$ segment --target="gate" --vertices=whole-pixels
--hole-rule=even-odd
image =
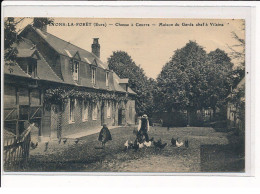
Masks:
[[[19,136],[17,138],[16,136],[12,137],[5,137],[4,140],[4,154],[3,152],[4,168],[6,170],[11,170],[16,168],[23,167],[26,165],[29,155],[30,146],[31,136],[31,132],[30,134],[31,129],[30,128],[26,130]]]

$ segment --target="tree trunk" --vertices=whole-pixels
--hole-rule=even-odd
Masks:
[[[212,118],[215,122],[216,114],[216,107],[215,106],[211,109],[213,109],[213,118]]]
[[[191,108],[187,110],[187,126],[193,126],[197,124],[197,119],[198,121],[197,116],[197,112],[195,111],[198,111]]]

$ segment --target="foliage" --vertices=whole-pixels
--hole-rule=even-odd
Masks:
[[[245,39],[242,38],[237,35],[237,33],[233,32],[232,31],[232,36],[237,42],[237,44],[230,46],[229,47],[231,51],[230,55],[231,55],[232,58],[238,60],[240,65],[240,66],[245,67]]]
[[[206,73],[204,69],[207,57],[206,51],[200,46],[195,42],[190,41],[186,46],[181,49],[177,49],[175,53],[171,59],[163,68],[157,79],[158,85],[157,90],[155,93],[155,102],[157,103],[157,107],[164,111],[168,111],[184,109],[199,109],[204,106],[206,89],[207,89],[206,80]]]
[[[233,39],[235,39],[237,43],[231,46],[228,46],[230,50],[230,54],[231,58],[238,62],[237,72],[238,71],[240,71],[240,73],[245,71],[245,54],[246,48],[245,43],[245,39],[244,37],[240,37],[237,33],[233,31],[231,34],[232,34]],[[242,31],[244,35],[245,31],[245,21],[243,21],[241,32]],[[244,78],[244,74],[242,73],[242,75],[239,80],[240,81],[243,76]]]
[[[89,91],[84,88],[71,87],[67,87],[61,86],[60,87],[56,87],[50,88],[45,91],[45,102],[48,104],[52,103],[53,104],[60,104],[60,105],[68,100],[68,98],[75,98],[85,100],[91,100],[92,102],[96,102],[102,100],[108,100],[121,101],[125,101],[128,99],[126,95],[113,92],[111,92]]]
[[[216,49],[216,50],[209,53],[207,58],[207,62],[205,66],[205,72],[207,88],[206,93],[206,101],[205,106],[213,108],[215,114],[216,107],[218,104],[221,108],[225,102],[224,101],[226,97],[230,92],[230,89],[233,83],[233,72],[232,67],[233,69],[233,64],[225,51],[218,49]]]
[[[212,108],[215,117],[216,107],[225,108],[226,98],[230,92],[230,88],[234,85],[234,83],[241,79],[240,74],[244,71],[233,70],[233,64],[230,58],[225,51],[218,49],[207,54],[205,50],[195,42],[189,41],[182,49],[177,49],[171,59],[163,68],[157,79],[157,87],[154,93],[154,97],[156,104],[156,108],[160,111],[165,111],[169,112],[181,110],[187,110],[191,113],[202,108]]]
[[[16,47],[12,47],[13,44],[19,40],[17,36],[16,27],[16,23],[13,17],[9,17],[4,19],[4,57],[5,65],[10,66],[12,66],[16,64],[16,58],[18,51]],[[9,66],[9,70],[11,71],[11,69]]]
[[[154,80],[152,79],[148,79],[144,72],[144,70],[139,66],[137,66],[130,56],[126,52],[122,51],[115,51],[108,59],[108,64],[109,68],[115,72],[121,79],[126,78],[130,79],[129,80],[129,87],[137,94],[136,103],[136,110],[137,114],[141,114],[145,113],[149,116],[151,116],[153,108],[153,87],[156,85]]]
[[[33,26],[37,28],[40,28],[41,30],[42,27],[47,25],[53,23],[53,19],[49,18],[34,18],[33,22]]]

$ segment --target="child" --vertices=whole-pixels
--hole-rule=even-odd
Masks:
[[[109,129],[108,129],[106,124],[103,124],[103,128],[101,130],[99,134],[99,136],[98,140],[101,141],[103,149],[105,147],[105,143],[110,140],[112,140],[112,139]]]

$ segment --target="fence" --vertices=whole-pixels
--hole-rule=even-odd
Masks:
[[[4,158],[4,169],[7,170],[11,170],[17,168],[22,167],[25,165],[26,165],[29,155],[30,146],[31,136],[31,132],[30,134],[31,129],[30,128],[26,130],[18,137],[16,137],[4,138],[4,152],[3,156]]]

